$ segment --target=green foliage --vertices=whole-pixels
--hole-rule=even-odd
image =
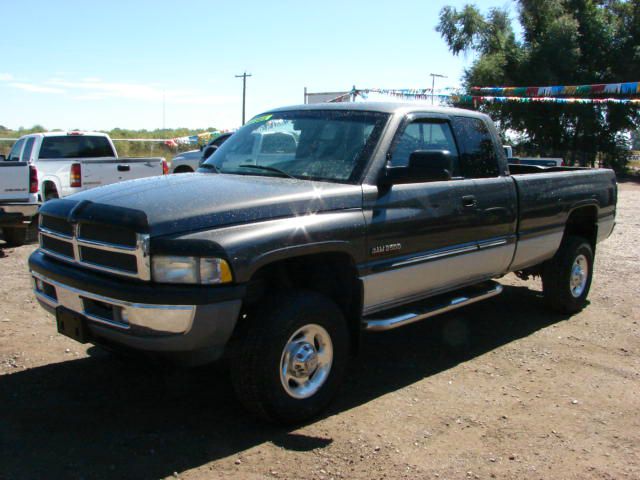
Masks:
[[[447,6],[441,10],[437,28],[455,56],[463,52],[475,52],[477,56],[471,67],[465,71],[463,80],[466,86],[524,86],[567,85],[640,81],[640,2],[632,0],[518,0],[519,23],[522,27],[522,39],[517,39],[506,9],[492,9],[485,16],[475,5],[467,5],[461,10]],[[522,103],[483,104],[478,107],[497,120],[502,131],[518,135],[523,139],[518,149],[518,154],[538,154],[544,156],[562,156],[570,163],[593,166],[598,160],[622,170],[628,157],[628,133],[636,130],[640,119],[637,107],[622,105],[593,105]]]

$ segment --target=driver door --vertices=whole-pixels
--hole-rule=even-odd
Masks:
[[[409,155],[415,150],[447,150],[452,153],[451,180],[400,184],[378,188],[377,195],[365,195],[365,213],[368,225],[368,274],[363,277],[365,290],[364,313],[368,314],[421,298],[476,278],[479,271],[474,262],[473,256],[477,249],[475,226],[479,217],[474,196],[475,188],[474,181],[460,177],[458,148],[448,118],[412,117],[407,120],[396,136],[387,155],[391,167],[408,165]]]

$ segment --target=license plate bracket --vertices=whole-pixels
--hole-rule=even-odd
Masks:
[[[87,326],[86,320],[84,316],[61,306],[56,309],[56,317],[57,329],[59,333],[79,342],[80,343],[87,343],[89,340],[89,332]]]

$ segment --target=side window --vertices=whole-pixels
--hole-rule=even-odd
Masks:
[[[27,162],[30,160],[33,147],[35,141],[35,137],[29,137],[26,142],[24,149],[21,156],[22,160]]]
[[[451,167],[452,176],[459,176],[459,171],[457,163],[457,148],[448,122],[437,122],[426,120],[418,120],[407,125],[397,142],[392,152],[391,161],[391,167],[407,166],[409,162],[409,157],[411,153],[417,150],[448,150],[454,155],[454,163]]]
[[[9,161],[19,161],[20,159],[20,153],[24,144],[25,140],[26,139],[19,139],[14,145],[11,150],[7,159]]]
[[[499,176],[499,172],[498,159],[493,139],[484,121],[480,119],[468,117],[454,117],[453,125],[456,136],[461,148],[460,163],[461,174],[466,178],[486,178]]]

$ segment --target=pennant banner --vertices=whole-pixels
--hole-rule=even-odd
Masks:
[[[501,96],[483,96],[461,95],[452,95],[451,98],[454,103],[465,104],[488,103],[504,103],[508,102],[525,103],[529,103],[533,102],[542,103],[575,104],[623,104],[640,105],[640,99],[602,98],[576,98],[554,97],[535,97]]]
[[[435,93],[440,92],[444,90],[436,90],[432,93],[432,88],[416,89],[388,89],[372,88],[370,89],[362,89],[352,90],[351,94],[358,95],[365,99],[369,93],[375,93],[387,95],[399,98],[417,100],[427,100],[433,97],[444,98],[452,97],[450,93]],[[453,90],[451,89],[443,89],[446,90]]]
[[[471,91],[495,96],[516,97],[556,97],[563,96],[594,95],[640,95],[640,82],[627,82],[625,83],[599,84],[568,86],[523,87],[471,87]]]

